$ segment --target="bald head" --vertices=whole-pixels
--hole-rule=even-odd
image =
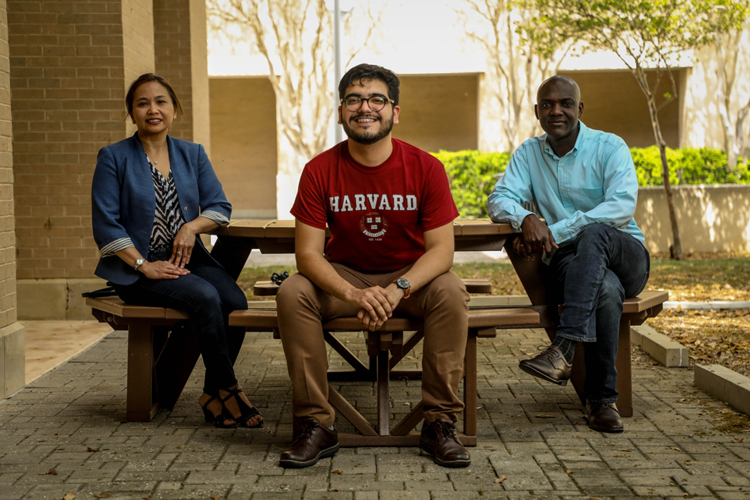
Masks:
[[[555,75],[544,81],[539,87],[537,93],[537,103],[540,99],[540,96],[544,94],[549,87],[556,87],[561,89],[567,89],[576,102],[581,102],[581,95],[579,86],[572,78],[562,75]]]

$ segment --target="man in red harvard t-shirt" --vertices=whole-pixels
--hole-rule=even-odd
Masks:
[[[453,221],[458,215],[443,165],[431,155],[391,136],[391,131],[399,116],[399,81],[396,75],[381,66],[362,64],[347,71],[339,85],[339,120],[349,139],[314,158],[305,166],[292,212],[296,219],[295,234],[298,273],[284,281],[277,296],[279,328],[293,388],[293,414],[301,429],[291,447],[280,455],[282,467],[306,467],[339,451],[338,437],[333,425],[335,412],[328,402],[327,357],[321,322],[337,317],[358,316],[364,329],[377,330],[393,314],[424,318],[423,387],[425,418],[419,447],[433,455],[435,463],[449,467],[468,467],[471,458],[456,437],[455,422],[464,405],[456,394],[462,375],[468,325],[468,295],[461,280],[450,271],[454,252]],[[326,245],[326,224],[333,235]]]

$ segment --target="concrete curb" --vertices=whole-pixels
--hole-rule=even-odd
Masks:
[[[640,347],[644,351],[661,364],[668,368],[677,367],[683,367],[685,368],[689,366],[689,350],[681,344],[671,339],[667,336],[659,333],[649,326],[645,324],[631,327],[631,343]]]
[[[719,301],[701,302],[679,301],[668,301],[663,303],[663,309],[694,310],[725,310],[746,309],[750,309],[750,301]]]
[[[737,373],[732,370],[720,365],[713,364],[711,365],[695,365],[694,370],[694,383],[696,387],[716,398],[726,402],[740,412],[750,415],[750,378]]]

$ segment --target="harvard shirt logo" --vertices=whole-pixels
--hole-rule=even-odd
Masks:
[[[360,230],[367,236],[371,238],[380,238],[386,233],[388,226],[387,220],[379,212],[370,212],[362,217],[360,221]]]

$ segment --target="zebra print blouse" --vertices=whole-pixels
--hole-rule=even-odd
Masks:
[[[184,217],[181,210],[171,170],[167,180],[149,161],[154,183],[156,207],[149,245],[149,261],[155,255],[167,253],[171,254],[174,238],[185,223]]]

